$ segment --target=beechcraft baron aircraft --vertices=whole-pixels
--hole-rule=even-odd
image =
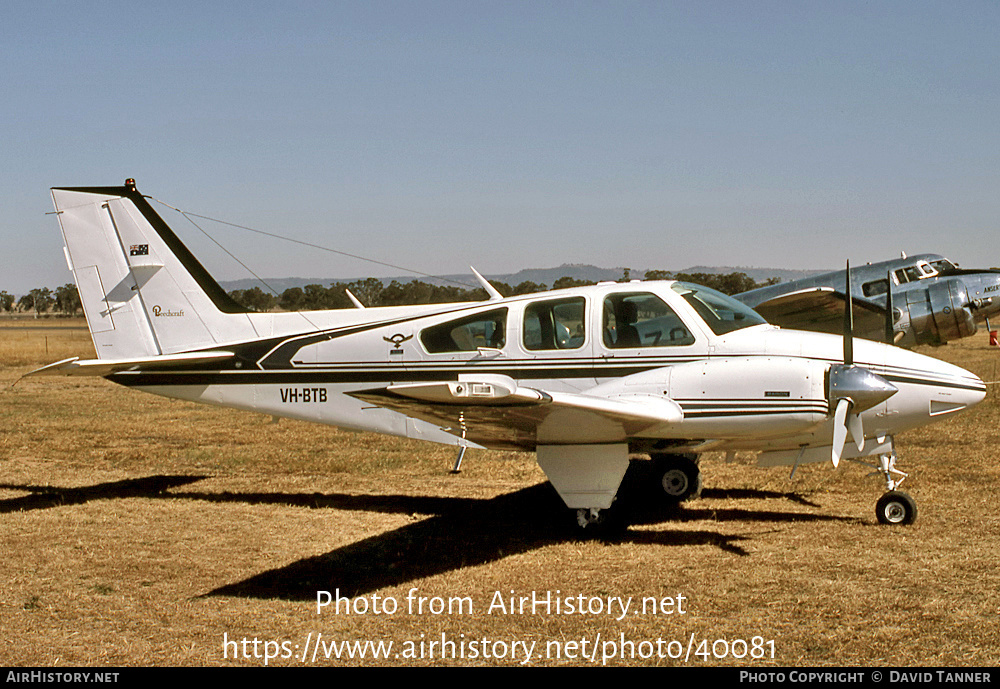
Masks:
[[[762,465],[790,465],[871,457],[888,486],[876,509],[880,523],[910,523],[916,516],[914,500],[896,489],[904,474],[895,468],[894,435],[950,416],[983,400],[986,388],[980,378],[958,367],[891,346],[845,336],[781,330],[732,298],[696,285],[670,281],[614,283],[506,298],[496,293],[486,302],[283,313],[248,313],[231,300],[129,181],[122,187],[54,188],[52,196],[98,358],[60,360],[34,374],[97,375],[126,386],[165,396],[460,446],[533,450],[541,467],[584,530],[605,522],[632,454],[652,457],[667,498],[683,499],[701,483],[693,452],[757,450]]]

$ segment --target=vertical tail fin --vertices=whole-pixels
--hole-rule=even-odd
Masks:
[[[131,179],[122,187],[52,188],[52,195],[65,242],[67,258],[76,281],[99,359],[118,359],[155,356],[198,349],[254,337],[253,328],[241,307],[233,301],[194,257],[136,189]]]

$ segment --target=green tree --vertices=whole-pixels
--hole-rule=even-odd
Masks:
[[[278,304],[278,298],[271,294],[266,292],[255,286],[249,289],[243,290],[233,290],[228,293],[237,303],[251,311],[260,312],[268,312]]]
[[[306,299],[302,288],[296,287],[290,288],[283,291],[279,298],[278,303],[281,308],[287,311],[296,311],[305,309]]]
[[[516,295],[529,294],[546,291],[548,288],[544,283],[540,284],[529,281],[524,281],[513,288],[513,294]]]
[[[653,270],[645,272],[645,280],[658,280],[671,279],[694,283],[731,295],[737,294],[764,286],[780,283],[780,278],[770,278],[762,282],[758,282],[748,276],[744,273],[739,271],[725,274],[703,273],[673,273],[668,271]]]
[[[304,308],[307,310],[321,310],[329,308],[329,296],[327,288],[317,284],[308,284],[303,289],[305,304]]]
[[[57,311],[69,315],[74,315],[82,309],[82,305],[79,293],[75,284],[67,283],[62,286],[57,288],[55,292],[55,307]]]
[[[644,280],[666,280],[673,279],[673,275],[670,271],[654,270],[650,270],[645,273]]]
[[[584,286],[593,285],[597,283],[590,281],[577,279],[565,276],[556,280],[553,284],[552,289],[561,289]]]
[[[346,288],[350,290],[361,303],[367,307],[386,305],[382,300],[382,293],[385,287],[380,279],[370,277],[363,280],[354,281],[347,284]]]
[[[50,289],[46,287],[33,289],[18,301],[18,308],[23,311],[29,311],[34,312],[36,316],[47,311],[54,304],[55,300]]]
[[[5,290],[0,291],[0,311],[9,312],[13,310],[15,301],[15,296],[10,294]]]

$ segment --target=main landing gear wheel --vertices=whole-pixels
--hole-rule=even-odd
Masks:
[[[878,500],[876,507],[876,515],[879,523],[890,525],[906,525],[914,522],[917,515],[917,509],[915,501],[909,494],[899,491],[889,491]]]
[[[683,501],[699,497],[702,489],[702,481],[699,467],[691,455],[656,454],[651,456],[655,467],[655,474],[659,479],[659,484],[667,500],[672,503],[679,503]]]

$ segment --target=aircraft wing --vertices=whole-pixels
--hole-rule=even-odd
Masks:
[[[843,333],[844,312],[847,295],[830,287],[812,287],[777,296],[752,307],[770,323],[788,329],[803,330],[839,334]],[[880,341],[884,340],[886,308],[878,304],[855,296],[853,300],[854,308],[854,332],[859,337]]]
[[[682,421],[683,413],[679,405],[666,398],[643,394],[621,395],[606,397],[576,393],[554,392],[519,386],[511,377],[499,375],[461,375],[460,380],[391,385],[387,387],[350,393],[354,398],[434,424],[452,434],[479,444],[529,450],[544,444],[617,443],[655,426],[676,424]]]

